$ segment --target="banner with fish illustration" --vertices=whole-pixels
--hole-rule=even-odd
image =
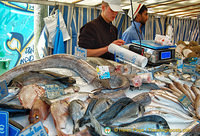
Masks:
[[[26,3],[10,2],[1,1],[0,4],[0,16],[1,14],[0,23],[0,57],[3,58],[10,59],[10,63],[9,68],[10,69],[16,66],[17,65],[32,61],[34,60],[34,10],[34,6]]]

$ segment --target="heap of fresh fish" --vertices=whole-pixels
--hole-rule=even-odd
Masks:
[[[152,83],[152,77],[150,73],[143,72],[128,65],[105,60],[100,58],[88,58],[87,62],[83,60],[78,59],[71,55],[63,54],[59,55],[52,55],[39,60],[17,66],[0,76],[0,82],[4,80],[8,83],[8,96],[0,100],[0,109],[10,111],[10,116],[20,115],[21,110],[25,114],[29,114],[28,120],[31,125],[39,121],[45,122],[48,116],[51,114],[55,125],[57,135],[61,136],[65,135],[74,136],[93,136],[102,135],[101,127],[110,127],[113,132],[120,136],[133,135],[149,135],[172,135],[169,131],[170,127],[169,123],[173,122],[178,123],[193,123],[199,119],[200,119],[200,91],[197,86],[198,80],[194,83],[193,79],[187,75],[176,74],[174,70],[169,73],[165,71],[154,72],[154,82],[161,81],[163,85]],[[108,66],[111,73],[111,78],[100,80],[98,77],[96,70],[96,66]],[[47,94],[46,85],[54,85],[62,88],[62,93],[53,95],[50,98]],[[86,81],[85,86],[90,86],[92,90],[85,90],[83,86],[79,86],[76,79],[80,77]],[[191,103],[187,108],[184,103],[179,99],[186,96]],[[7,103],[16,98],[21,105],[10,105]],[[128,95],[127,91],[133,91],[141,92],[133,97]],[[67,73],[59,73],[59,68],[74,71]],[[117,128],[123,130],[131,128],[132,131],[125,132],[119,131],[113,131]],[[67,132],[68,127],[71,123],[71,131]],[[197,124],[196,124],[191,128],[197,128]],[[9,109],[15,109],[13,113]],[[50,68],[55,68],[54,70],[50,70]],[[20,127],[22,129],[21,125],[15,125]],[[130,86],[134,88],[129,89]],[[176,121],[173,120],[175,117]]]

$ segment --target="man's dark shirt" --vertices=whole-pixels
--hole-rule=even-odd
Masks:
[[[108,45],[113,42],[113,41],[117,39],[117,35],[118,31],[116,27],[111,23],[107,23],[102,17],[101,14],[99,17],[94,20],[91,21],[84,25],[80,30],[79,43],[78,41],[79,47],[81,47],[87,49],[96,49],[104,47]],[[114,59],[114,55],[108,52],[100,56],[101,57],[107,59],[115,60]]]

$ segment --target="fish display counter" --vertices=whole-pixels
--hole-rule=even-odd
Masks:
[[[77,58],[71,55],[63,54],[58,54],[45,57],[45,58],[17,66],[0,76],[0,82],[6,82],[8,89],[8,95],[0,100],[0,111],[9,111],[9,123],[20,129],[20,135],[40,134],[53,136],[57,135],[80,136],[92,136],[103,135],[114,136],[137,135],[147,136],[156,135],[162,135],[170,136],[199,134],[199,103],[200,98],[198,85],[194,82],[192,77],[187,80],[183,77],[187,75],[179,75],[173,65],[164,65],[154,68],[144,70],[128,64],[124,64],[111,61],[96,57],[88,57],[86,61]],[[109,70],[109,78],[101,79],[96,68],[98,66],[106,66]]]

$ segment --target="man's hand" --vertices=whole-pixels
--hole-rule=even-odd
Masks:
[[[120,39],[113,41],[112,43],[120,46],[125,44],[125,41]]]

